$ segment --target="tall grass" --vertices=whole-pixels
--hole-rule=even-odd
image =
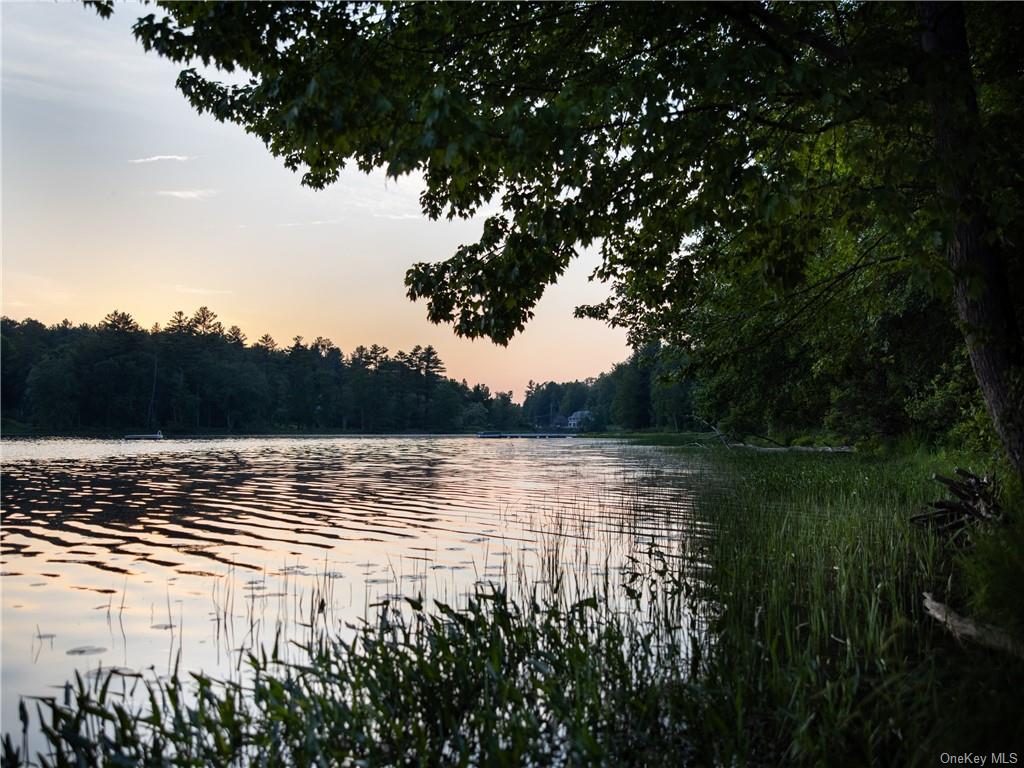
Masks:
[[[845,455],[763,454],[735,450],[718,452],[716,462],[733,480],[713,507],[718,532],[714,540],[712,582],[724,608],[714,627],[718,640],[702,681],[717,696],[711,709],[720,721],[721,754],[755,762],[758,755],[794,763],[867,765],[934,764],[941,753],[1009,749],[1024,738],[1024,704],[1014,688],[1024,675],[1020,660],[958,644],[922,610],[922,592],[931,591],[955,604],[965,597],[956,555],[932,534],[909,524],[909,516],[937,495],[938,486],[929,480],[933,471],[950,472],[953,461],[945,456],[923,455],[869,459]]]
[[[1017,691],[1024,665],[1011,657],[959,645],[922,612],[921,594],[928,589],[954,602],[963,596],[957,560],[934,535],[909,525],[909,516],[937,494],[929,472],[951,468],[942,455],[873,460],[852,456],[685,449],[680,458],[702,474],[695,512],[677,548],[646,544],[630,554],[623,573],[567,577],[548,559],[543,585],[480,589],[459,606],[413,598],[379,605],[377,614],[348,640],[322,633],[303,647],[298,661],[277,646],[249,656],[250,672],[242,682],[220,682],[196,675],[146,683],[148,695],[140,706],[113,696],[103,681],[69,688],[67,702],[43,708],[48,749],[36,759],[46,765],[842,765],[935,765],[941,752],[1019,751],[1024,730],[1024,702]],[[8,740],[8,764],[22,760]]]
[[[593,596],[567,605],[554,593],[544,600],[513,601],[503,590],[480,590],[459,609],[437,602],[430,611],[413,597],[400,609],[382,605],[375,622],[364,626],[353,641],[324,636],[307,648],[302,662],[285,661],[276,648],[251,657],[247,683],[215,681],[200,675],[144,683],[147,693],[145,703],[132,711],[103,684],[90,685],[79,679],[63,705],[50,704],[44,727],[50,753],[37,756],[42,765],[548,765],[619,764],[676,765],[685,752],[690,698],[674,692],[673,686],[686,678],[688,660],[671,626],[637,621],[632,614],[613,611]],[[11,746],[6,759],[17,765]]]
[[[936,540],[908,526],[908,512],[928,498],[918,479],[890,466],[864,465],[847,457],[730,453],[722,458],[736,478],[735,486],[718,508],[713,580],[724,606],[715,630],[720,638],[707,678],[708,686],[736,701],[731,724],[722,731],[726,753],[753,755],[764,752],[795,761],[864,764],[888,763],[893,756],[904,752],[907,741],[919,746],[922,734],[915,732],[929,708],[928,674],[923,674],[933,633],[920,609],[920,594],[941,578],[941,558]],[[927,685],[906,684],[920,674]]]

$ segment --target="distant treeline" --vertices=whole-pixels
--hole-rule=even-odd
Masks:
[[[542,429],[565,427],[572,416],[581,412],[580,425],[586,429],[600,431],[611,428],[629,430],[657,429],[675,431],[694,427],[695,382],[687,377],[681,361],[657,345],[649,345],[633,354],[627,361],[618,364],[610,371],[584,381],[529,383],[522,408],[525,419],[529,424]]]
[[[300,336],[282,348],[267,334],[251,344],[236,325],[226,329],[213,311],[202,306],[190,316],[177,311],[165,326],[143,329],[127,312],[113,311],[96,325],[63,322],[49,327],[35,320],[2,319],[2,406],[4,418],[41,432],[64,433],[163,429],[170,432],[339,431],[357,432],[549,430],[568,429],[573,413],[578,415],[573,429],[680,429],[693,411],[693,383],[678,379],[679,367],[655,347],[646,348],[597,378],[563,383],[530,383],[522,407],[512,401],[512,392],[491,392],[487,386],[447,379],[444,365],[432,345],[392,354],[382,346],[358,346],[347,356],[327,338],[318,337],[308,344]]]
[[[868,448],[902,441],[986,452],[996,450],[998,445],[949,307],[924,288],[895,286],[879,301],[877,283],[868,283],[828,298],[795,320],[793,309],[768,297],[763,305],[753,306],[737,301],[694,318],[684,349],[657,343],[639,344],[631,357],[595,379],[568,383],[530,384],[523,406],[525,420],[541,427],[558,427],[583,409],[590,428],[704,430],[711,424],[738,439],[761,437],[781,443],[806,442],[857,444]]]
[[[213,311],[203,306],[190,317],[178,311],[163,328],[142,329],[128,313],[112,311],[98,325],[62,323],[48,327],[35,320],[2,319],[2,407],[4,417],[43,432],[151,430],[248,432],[269,430],[388,432],[413,431],[507,430],[524,428],[521,409],[507,392],[491,393],[486,385],[471,385],[445,377],[444,365],[431,345],[393,354],[379,345],[357,347],[347,356],[327,338],[318,337],[308,344],[299,336],[282,348],[267,334],[251,345],[237,325],[225,329]]]
[[[128,313],[113,311],[97,325],[2,319],[2,410],[7,430],[20,425],[42,433],[111,432],[162,429],[173,433],[266,431],[427,432],[550,430],[688,430],[714,424],[737,437],[764,436],[783,442],[811,438],[843,442],[887,440],[910,434],[917,441],[977,448],[991,446],[991,435],[965,353],[958,345],[949,313],[931,299],[911,297],[881,316],[868,345],[850,322],[808,323],[755,348],[737,351],[735,334],[707,331],[700,356],[655,343],[640,347],[610,371],[584,381],[529,383],[522,406],[513,402],[512,394],[449,379],[435,348],[428,346],[392,354],[382,346],[357,347],[347,356],[326,337],[279,346],[268,334],[251,344],[237,326],[226,328],[206,306],[189,316],[177,311],[165,326],[144,330]]]

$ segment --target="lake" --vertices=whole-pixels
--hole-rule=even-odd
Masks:
[[[555,569],[570,575],[585,589],[589,576],[620,573],[630,555],[653,541],[668,551],[694,530],[694,497],[703,477],[699,469],[661,451],[608,440],[489,440],[472,437],[287,437],[147,441],[87,440],[5,440],[2,445],[2,731],[19,732],[18,703],[22,696],[59,696],[66,680],[116,669],[125,677],[169,674],[175,665],[221,677],[238,676],[248,649],[306,637],[314,625],[345,633],[383,600],[418,595],[455,602],[477,584],[542,584]]]

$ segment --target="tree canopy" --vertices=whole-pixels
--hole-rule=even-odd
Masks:
[[[129,313],[114,310],[97,325],[64,323],[47,327],[35,320],[0,319],[3,415],[45,432],[166,430],[180,432],[326,431],[367,432],[454,432],[466,430],[508,430],[522,428],[520,409],[512,403],[512,392],[490,392],[486,386],[450,380],[436,350],[430,345],[392,353],[381,345],[358,346],[346,356],[330,339],[318,336],[308,344],[299,336],[282,349],[268,333],[250,347],[238,325],[225,329],[215,312],[203,305],[190,316],[176,311],[163,329],[143,330]]]
[[[897,286],[888,305],[874,308],[850,291],[827,310],[839,323],[861,323],[857,334],[836,335],[815,324],[783,336],[763,332],[775,316],[767,310],[744,321],[742,336],[766,341],[755,349],[736,350],[735,338],[709,325],[699,330],[707,345],[699,379],[678,347],[649,343],[605,373],[582,381],[530,382],[521,406],[512,402],[512,394],[449,379],[436,349],[427,345],[393,353],[381,345],[357,346],[347,355],[325,336],[280,345],[267,333],[250,345],[238,325],[226,328],[210,308],[174,313],[166,324],[146,330],[128,313],[114,310],[95,325],[64,322],[47,327],[35,320],[0,318],[0,400],[5,428],[46,433],[108,433],[163,430],[169,433],[298,431],[303,432],[406,432],[616,430],[705,431],[710,420],[741,441],[752,436],[781,441],[876,444],[913,435],[915,442],[985,451],[991,447],[991,431],[980,417],[979,401],[951,320],[936,324],[943,315],[936,299]],[[807,368],[807,375],[791,376],[794,368]]]
[[[1024,29],[1024,13],[1017,4],[763,3],[309,3],[297,4],[160,2],[158,12],[139,18],[134,31],[145,47],[185,65],[177,85],[197,110],[246,127],[313,188],[331,184],[346,165],[423,175],[422,210],[430,217],[466,217],[495,201],[501,211],[486,218],[480,237],[441,262],[414,264],[405,278],[411,299],[426,298],[430,320],[452,323],[459,334],[506,343],[530,318],[536,302],[582,247],[599,247],[604,260],[594,276],[611,283],[610,299],[577,312],[628,327],[635,343],[664,340],[702,359],[709,325],[735,323],[771,307],[764,330],[777,338],[797,324],[830,323],[822,309],[855,285],[878,306],[903,285],[939,297],[956,310],[935,315],[959,327],[997,432],[1017,472],[1024,472],[1024,345],[1022,341],[1021,202],[1024,150],[1019,140],[1024,89],[1021,58],[1013,53]],[[242,84],[223,83],[197,62],[245,75]]]

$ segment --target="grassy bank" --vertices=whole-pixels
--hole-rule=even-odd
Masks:
[[[928,590],[956,605],[969,599],[964,563],[931,534],[909,524],[909,516],[940,493],[929,472],[950,470],[955,459],[940,454],[869,460],[855,455],[792,454],[682,448],[680,459],[704,475],[689,541],[674,557],[652,549],[638,552],[621,590],[600,579],[570,590],[556,577],[547,589],[481,592],[459,608],[418,602],[381,606],[377,619],[348,642],[324,635],[300,663],[276,661],[273,650],[255,659],[246,686],[178,675],[157,685],[139,711],[132,711],[100,684],[70,692],[67,704],[45,711],[54,764],[113,764],[478,765],[679,764],[934,765],[941,752],[1023,752],[1024,704],[1017,690],[1024,664],[1011,656],[959,644],[922,611],[921,592]]]
[[[952,471],[953,457],[923,454],[875,459],[844,455],[769,454],[721,450],[715,459],[735,480],[717,508],[713,579],[725,609],[715,628],[719,639],[701,684],[714,693],[710,712],[725,723],[718,736],[726,752],[752,758],[761,755],[811,764],[935,764],[940,753],[1020,748],[1024,733],[1024,707],[1014,688],[1024,673],[1024,664],[1015,658],[969,646],[963,647],[923,612],[922,593],[930,590],[956,606],[970,597],[962,559],[931,534],[909,524],[908,517],[941,493],[930,473]],[[732,713],[722,705],[731,699],[736,704]]]

